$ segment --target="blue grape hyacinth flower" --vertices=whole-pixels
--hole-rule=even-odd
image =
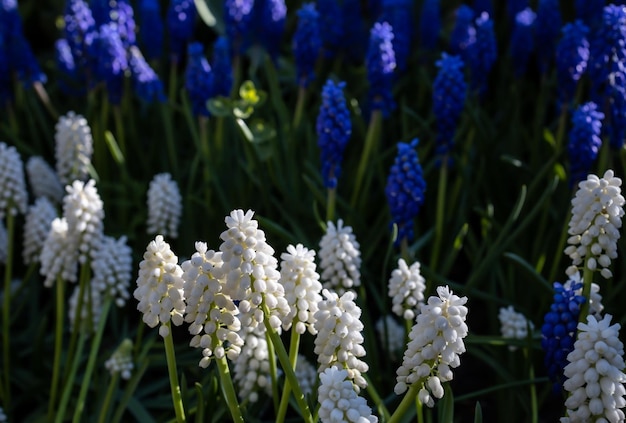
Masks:
[[[166,19],[166,25],[169,35],[169,42],[170,54],[173,61],[177,63],[181,60],[193,35],[194,24],[197,12],[195,7],[194,0],[171,0],[167,10]]]
[[[252,28],[254,5],[254,0],[224,0],[224,21],[226,32],[232,43],[234,53],[239,54],[243,52],[249,42],[248,35]]]
[[[419,28],[420,42],[421,48],[428,51],[431,51],[436,49],[442,24],[441,21],[441,9],[439,0],[425,0],[422,7],[421,11]],[[394,29],[394,36],[395,34],[395,27]]]
[[[391,211],[392,221],[398,228],[398,236],[395,242],[396,246],[400,245],[403,239],[410,243],[414,237],[414,219],[417,215],[424,201],[426,185],[416,150],[419,141],[416,137],[409,143],[399,142],[397,155],[389,173],[385,190],[386,197]]]
[[[559,96],[560,101],[564,103],[568,103],[573,100],[578,82],[587,69],[590,52],[587,36],[589,29],[580,19],[563,26],[561,39],[557,45],[556,50],[556,65]]]
[[[529,0],[507,0],[507,13],[510,21],[513,22],[516,18],[518,13],[530,6]]]
[[[280,52],[280,47],[284,36],[287,11],[285,0],[256,0],[254,7],[260,11],[256,12],[258,17],[255,19],[256,25],[256,33],[259,35],[261,43],[274,62],[276,61]]]
[[[569,133],[569,140],[568,149],[570,164],[570,188],[575,186],[581,181],[586,179],[591,170],[592,166],[598,155],[602,143],[601,136],[603,113],[598,110],[598,106],[592,102],[588,102],[578,107],[574,112],[572,116],[572,127]]]
[[[65,38],[60,38],[55,43],[55,61],[61,77],[57,80],[60,90],[67,95],[75,96],[84,94],[86,86],[85,85],[84,76],[79,70],[68,42]]]
[[[338,41],[343,39],[345,33],[344,26],[342,21],[343,17],[341,7],[341,3],[336,0],[319,0],[316,2],[319,15],[320,36],[322,43],[324,56],[330,59],[334,58],[339,52],[342,46]]]
[[[531,8],[526,8],[519,12],[515,19],[515,23],[510,43],[510,54],[513,67],[514,75],[518,78],[522,77],[526,72],[529,60],[531,55],[534,51],[534,31],[536,18],[536,14]]]
[[[574,4],[575,8],[575,13],[576,19],[579,19],[584,22],[587,27],[595,29],[596,27],[601,24],[603,11],[605,4],[605,0],[575,0]]]
[[[345,58],[352,63],[361,63],[363,62],[368,42],[367,31],[367,27],[363,18],[363,12],[360,0],[343,0],[341,11],[341,21],[344,27],[344,34],[343,39],[339,40]]]
[[[456,11],[456,18],[454,26],[450,35],[449,48],[452,55],[460,55],[464,61],[468,60],[467,55],[468,50],[472,44],[476,42],[476,29],[473,24],[475,13],[471,7],[463,4]]]
[[[382,5],[382,13],[378,21],[383,22],[387,22],[392,26],[394,37],[392,43],[397,65],[397,70],[400,72],[405,71],[411,50],[412,38],[413,36],[412,31],[413,27],[412,18],[413,13],[412,6],[413,1],[401,0],[383,0]],[[435,45],[437,35],[435,33]]]
[[[460,116],[464,108],[467,89],[463,70],[464,64],[460,57],[443,53],[441,59],[435,63],[439,69],[433,85],[433,112],[435,116],[437,127],[437,141],[436,152],[439,157],[444,157],[448,155],[452,147],[454,137]]]
[[[160,58],[163,52],[164,30],[164,23],[161,15],[160,2],[157,0],[141,0],[139,7],[139,16],[140,20],[139,35],[143,52],[148,61],[154,60]]]
[[[473,7],[474,11],[478,14],[485,12],[492,16],[494,12],[493,9],[493,5],[492,0],[474,0],[474,4]]]
[[[155,72],[146,61],[140,50],[137,46],[131,46],[129,50],[130,56],[129,64],[131,72],[131,77],[134,91],[140,100],[147,103],[162,102],[166,101],[166,97],[163,88],[163,84]]]
[[[97,29],[90,7],[84,0],[67,0],[63,16],[64,22],[63,34],[70,48],[77,67],[83,71],[87,69],[89,60],[87,51],[92,35],[96,33]]]
[[[231,59],[231,46],[228,37],[224,36],[221,36],[216,39],[213,46],[212,61],[212,67],[214,78],[214,95],[228,97],[231,91],[233,83],[233,71]]]
[[[95,66],[95,73],[97,80],[105,82],[109,102],[114,105],[119,105],[121,101],[123,90],[123,82],[124,74],[128,67],[127,53],[121,39],[120,34],[117,30],[117,26],[113,23],[109,23],[100,26],[98,32],[89,48],[89,54],[93,59]]]
[[[556,45],[560,34],[562,19],[558,0],[539,0],[537,11],[537,16],[535,26],[535,42],[538,64],[540,72],[544,74],[548,71],[554,59]]]
[[[349,111],[347,107],[343,91],[346,82],[341,82],[335,83],[329,79],[325,84],[322,90],[322,102],[316,124],[316,129],[321,156],[322,174],[324,186],[330,189],[336,188],[337,182],[341,172],[341,166],[344,151],[351,134],[352,128]]]
[[[482,12],[475,20],[476,34],[476,42],[472,45],[468,54],[469,60],[468,64],[471,71],[471,86],[475,89],[482,95],[486,91],[488,78],[490,72],[497,58],[497,49],[493,21],[486,12]]]
[[[383,116],[388,116],[389,112],[395,108],[395,103],[392,96],[392,87],[394,74],[396,67],[395,53],[392,42],[394,37],[393,30],[390,24],[386,22],[377,22],[373,26],[370,32],[370,40],[366,60],[367,76],[369,83],[369,98],[371,110],[378,109],[382,111]]]
[[[541,345],[545,353],[544,362],[549,378],[553,381],[555,391],[561,391],[564,380],[563,370],[568,363],[567,356],[573,349],[577,330],[577,326],[581,307],[586,301],[585,297],[578,295],[576,291],[582,289],[582,283],[573,281],[567,285],[556,282],[553,285],[554,289],[553,302],[550,307],[550,311],[544,316],[544,322],[541,329],[542,336]]]
[[[204,49],[202,44],[198,42],[193,42],[188,45],[188,60],[185,72],[185,87],[190,98],[193,114],[196,116],[209,117],[209,112],[205,103],[214,95],[214,76],[210,65],[204,54]]]
[[[315,3],[305,3],[297,12],[298,22],[296,31],[293,37],[293,50],[295,58],[298,85],[302,87],[307,87],[310,82],[314,79],[314,68],[322,45],[319,20],[319,14],[315,7]]]

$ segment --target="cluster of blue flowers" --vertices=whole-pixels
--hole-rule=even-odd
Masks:
[[[526,8],[517,13],[515,19],[515,23],[511,38],[510,53],[513,66],[513,70],[516,77],[521,77],[526,73],[529,60],[531,55],[535,51],[534,35],[535,23],[537,15],[532,9]]]
[[[398,235],[394,245],[400,245],[403,239],[410,243],[414,237],[414,221],[424,201],[426,186],[422,170],[416,150],[419,141],[416,137],[409,143],[400,142],[397,144],[398,152],[388,176],[385,192],[390,209],[393,223],[398,226]]]
[[[198,42],[193,42],[188,45],[188,61],[185,73],[185,86],[189,95],[193,114],[197,116],[210,116],[206,105],[207,101],[213,96],[214,84],[214,76],[210,65],[204,54],[204,48],[202,44]]]
[[[319,16],[314,3],[306,3],[297,11],[298,21],[298,25],[293,38],[293,46],[294,56],[297,72],[297,78],[299,86],[306,87],[311,82],[314,77],[314,69],[322,44],[320,32]]]
[[[578,107],[574,112],[572,118],[572,127],[569,134],[569,139],[568,150],[570,162],[570,187],[576,186],[581,181],[585,179],[590,172],[593,164],[597,158],[602,142],[600,137],[602,125],[603,113],[599,111],[597,105],[591,101]]]
[[[560,101],[567,104],[573,100],[578,82],[586,71],[590,53],[587,37],[589,29],[580,19],[563,26],[561,39],[557,45],[556,50],[556,67]]]
[[[318,145],[320,149],[322,168],[322,175],[325,187],[332,189],[337,187],[337,181],[341,171],[341,164],[344,151],[351,134],[352,127],[349,110],[348,110],[343,92],[345,86],[345,82],[334,83],[330,78],[324,86],[322,92],[322,102],[316,124],[316,130],[318,137]]]
[[[581,307],[586,301],[585,297],[576,294],[576,291],[582,289],[582,283],[572,281],[569,287],[557,282],[553,283],[554,291],[553,302],[548,313],[544,317],[544,322],[541,329],[542,337],[541,344],[545,353],[544,362],[549,377],[554,383],[554,390],[561,391],[564,380],[563,370],[567,364],[567,355],[573,350]]]
[[[367,75],[370,86],[369,89],[369,99],[371,108],[381,110],[383,115],[386,116],[395,108],[395,103],[392,96],[392,88],[396,66],[395,54],[392,43],[394,36],[391,25],[386,22],[378,22],[371,28],[369,45],[366,60]]]

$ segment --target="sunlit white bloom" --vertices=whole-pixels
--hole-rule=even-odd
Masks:
[[[123,307],[130,296],[128,291],[132,275],[132,252],[124,236],[117,239],[105,235],[96,249],[92,254],[93,258],[91,264],[92,273],[93,275],[91,283],[94,289],[99,290],[103,296],[110,295],[115,301],[117,307]]]
[[[390,354],[392,358],[395,358],[396,354],[402,351],[405,345],[405,327],[394,319],[392,315],[389,314],[376,320],[375,328],[379,339],[382,345],[384,350]]]
[[[348,377],[347,371],[336,366],[332,366],[324,370],[320,375],[320,385],[318,389],[319,417],[322,423],[356,422],[361,423],[374,423],[378,421],[377,417],[373,415],[371,409],[364,398],[359,396],[353,385]]]
[[[126,380],[130,379],[134,365],[132,359],[132,354],[133,344],[130,339],[126,338],[122,342],[107,361],[105,363],[105,368],[109,371],[111,375],[118,374],[124,379]]]
[[[498,315],[502,337],[508,339],[512,339],[523,340],[528,338],[528,329],[533,330],[534,326],[532,322],[527,319],[522,313],[516,312],[512,306],[501,307]],[[512,352],[517,348],[510,344],[509,348]]]
[[[9,146],[3,142],[0,142],[0,219],[2,219],[8,214],[14,215],[26,213],[27,208],[28,198],[24,176],[24,170],[21,158],[15,147]]]
[[[588,176],[586,180],[579,183],[577,192],[572,200],[572,215],[569,225],[568,233],[570,236],[568,240],[569,245],[564,251],[572,260],[572,265],[567,270],[567,274],[571,275],[579,270],[584,261],[589,270],[598,270],[605,279],[613,276],[609,268],[611,261],[617,257],[617,242],[620,236],[619,229],[621,228],[624,212],[623,208],[625,200],[621,193],[621,179],[614,176],[613,170],[607,170],[602,178],[592,174]]]
[[[26,164],[26,172],[28,177],[28,181],[35,198],[45,197],[53,203],[58,204],[61,202],[65,193],[64,189],[55,170],[40,156],[31,156]]]
[[[93,151],[93,140],[90,128],[87,121],[82,115],[78,115],[71,111],[64,116],[61,116],[55,127],[55,153],[57,174],[62,184],[69,184],[76,180],[84,181],[88,177]]]
[[[238,318],[239,311],[233,300],[223,292],[222,273],[222,253],[207,249],[206,243],[196,242],[195,246],[196,251],[189,260],[182,263],[184,286],[184,293],[186,300],[185,322],[190,323],[189,331],[193,336],[190,345],[197,348],[202,348],[202,358],[199,365],[205,368],[210,364],[211,359],[216,356],[219,360],[226,355],[230,360],[236,360],[240,353],[243,341],[239,334],[241,324]]]
[[[68,225],[66,219],[64,218],[56,218],[51,222],[50,229],[41,250],[40,260],[41,264],[40,269],[40,274],[45,277],[43,286],[52,287],[55,281],[59,277],[66,281],[73,282],[77,282],[78,256],[78,250],[75,238],[69,235],[68,230]]]
[[[607,314],[601,320],[596,316],[587,316],[587,323],[578,323],[579,333],[572,352],[567,357],[568,364],[564,370],[564,374],[567,379],[564,383],[563,387],[569,394],[565,402],[566,416],[561,422],[622,422],[626,419],[622,409],[626,406],[624,382],[626,382],[623,345],[619,338],[620,324],[611,325],[612,316]]]
[[[228,229],[220,234],[222,242],[219,249],[222,253],[222,270],[225,280],[224,292],[235,301],[239,301],[240,319],[243,327],[253,327],[263,322],[264,315],[263,306],[269,310],[269,323],[273,328],[278,330],[281,326],[283,320],[290,310],[289,304],[285,298],[283,286],[278,282],[280,276],[277,259],[273,256],[274,250],[266,241],[265,234],[258,226],[258,222],[252,218],[255,212],[248,210],[245,214],[242,210],[233,210],[224,220]]]
[[[178,186],[169,173],[161,173],[154,176],[150,183],[147,195],[147,205],[148,211],[147,232],[150,234],[161,234],[165,237],[177,238],[178,234],[178,228],[182,211],[182,198]]]
[[[350,226],[344,226],[343,221],[339,219],[336,226],[333,222],[327,222],[327,229],[325,234],[320,241],[318,254],[320,261],[321,279],[323,283],[323,287],[335,291],[340,295],[347,290],[351,290],[360,285],[360,273],[361,259],[360,246]]]
[[[425,280],[420,271],[420,262],[415,262],[409,267],[404,259],[398,258],[398,268],[393,270],[388,283],[388,294],[392,300],[392,311],[398,316],[411,321],[415,319],[418,304],[424,300]]]
[[[288,330],[295,321],[295,331],[301,335],[308,329],[311,334],[317,334],[314,325],[314,315],[322,298],[320,293],[323,287],[319,281],[319,275],[316,270],[315,257],[315,251],[307,249],[301,243],[295,246],[289,245],[286,252],[281,254],[280,282],[284,288],[286,298],[291,310],[283,320],[283,329]]]
[[[268,347],[265,335],[265,329],[263,325],[258,325],[255,327],[243,327],[239,333],[244,342],[241,352],[234,362],[233,371],[233,379],[239,398],[247,400],[251,402],[257,402],[259,398],[259,393],[264,393],[271,397],[271,385],[270,362]]]
[[[29,208],[25,218],[23,241],[23,260],[25,264],[39,262],[43,246],[47,236],[51,229],[51,223],[57,216],[57,212],[55,208],[47,197],[39,197]]]
[[[67,221],[68,229],[68,236],[74,238],[78,249],[78,259],[81,264],[86,263],[92,253],[96,251],[100,244],[103,236],[103,228],[104,210],[102,201],[95,186],[95,182],[93,179],[85,183],[81,181],[75,181],[70,185],[66,186],[66,195],[63,200],[63,215]]]
[[[468,310],[464,305],[467,301],[467,297],[459,297],[451,292],[447,286],[441,286],[437,288],[437,296],[431,296],[426,304],[421,304],[417,320],[408,336],[410,340],[405,351],[402,364],[397,371],[397,383],[394,389],[395,393],[399,395],[406,391],[412,385],[418,383],[421,387],[418,398],[422,403],[430,407],[434,406],[434,398],[442,398],[444,391],[442,383],[453,379],[452,369],[460,365],[460,354],[466,351],[463,339],[469,332],[465,321]]]
[[[347,291],[340,297],[334,292],[325,289],[321,292],[324,298],[318,305],[318,310],[315,314],[315,328],[318,332],[315,341],[314,353],[318,356],[318,372],[322,372],[327,368],[337,365],[348,372],[348,378],[353,381],[357,390],[367,387],[367,383],[362,374],[368,371],[368,365],[358,358],[365,356],[366,352],[362,345],[364,339],[362,333],[364,326],[360,320],[361,310],[354,301],[356,294],[351,291]]]
[[[170,320],[175,325],[181,325],[183,321],[183,315],[186,306],[185,301],[182,276],[183,272],[178,263],[178,258],[172,251],[169,244],[164,241],[162,235],[157,235],[154,240],[149,243],[141,261],[139,265],[139,273],[137,281],[137,287],[132,295],[139,301],[137,308],[143,315],[143,320],[148,326],[153,328],[160,324],[159,333],[164,338],[170,334],[169,325]]]

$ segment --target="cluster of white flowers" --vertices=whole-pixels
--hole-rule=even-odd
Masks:
[[[602,303],[602,296],[600,293],[600,286],[597,284],[592,282],[589,297],[589,313],[599,316],[603,312],[604,306]],[[578,271],[568,276],[568,280],[564,284],[564,289],[571,290],[572,284],[582,284],[582,279],[580,272]],[[575,291],[575,295],[582,295],[583,291],[582,285],[581,287]]]
[[[95,186],[95,182],[93,179],[85,183],[81,181],[76,181],[66,187],[66,195],[63,200],[63,215],[67,222],[69,234],[76,242],[79,255],[78,259],[81,264],[86,263],[89,258],[91,253],[95,252],[98,248],[103,236],[103,228],[104,210],[102,201]]]
[[[222,276],[222,253],[209,250],[205,242],[195,242],[196,251],[189,260],[182,263],[184,295],[186,299],[185,322],[190,323],[189,331],[193,336],[190,345],[197,348],[203,348],[202,357],[199,365],[204,368],[208,367],[213,356],[219,359],[226,356],[231,360],[236,360],[240,353],[243,342],[238,333],[241,329],[241,324],[238,318],[239,310],[229,295],[223,291],[224,286],[218,278]]]
[[[420,271],[420,262],[415,262],[409,267],[404,259],[400,258],[398,261],[398,267],[392,271],[388,284],[388,294],[392,300],[392,311],[398,316],[407,320],[411,320],[415,319],[418,304],[424,300],[425,280]]]
[[[76,180],[86,180],[89,173],[93,151],[93,140],[90,128],[87,121],[82,115],[78,115],[71,111],[64,116],[61,116],[55,127],[55,153],[57,174],[60,180],[64,184],[68,184]]]
[[[406,391],[412,384],[418,383],[422,386],[417,396],[420,402],[430,407],[434,405],[434,398],[441,398],[444,393],[442,383],[453,379],[452,368],[459,367],[460,361],[459,355],[465,351],[463,339],[469,332],[465,321],[468,310],[465,305],[467,297],[459,297],[451,292],[447,286],[441,286],[436,289],[439,296],[431,296],[426,304],[421,304],[416,323],[409,334],[409,342],[405,351],[402,364],[397,371],[397,382],[394,391],[399,395]]]
[[[40,270],[40,274],[45,277],[44,284],[45,287],[52,287],[57,277],[70,282],[76,282],[77,278],[78,250],[73,247],[68,231],[68,225],[65,218],[55,218],[51,223],[49,231],[41,250],[40,261],[41,265]]]
[[[283,320],[283,329],[288,330],[295,320],[295,331],[301,335],[308,329],[311,334],[316,335],[314,324],[315,320],[314,316],[318,309],[318,304],[322,298],[320,294],[323,285],[318,281],[320,277],[316,270],[315,257],[315,251],[307,249],[301,243],[295,246],[289,245],[286,252],[281,254],[280,283],[284,286],[285,298],[291,310]]]
[[[44,242],[51,229],[51,223],[57,216],[57,212],[55,208],[48,198],[44,196],[36,199],[34,204],[30,205],[25,218],[23,241],[23,260],[25,264],[29,264],[39,262]]]
[[[62,200],[65,192],[56,172],[41,156],[31,156],[26,163],[26,171],[31,189],[36,198],[45,197],[53,203],[58,205]]]
[[[374,423],[378,421],[377,417],[373,415],[371,409],[364,398],[359,396],[355,390],[353,385],[348,378],[348,372],[344,369],[340,369],[336,365],[325,369],[320,375],[320,385],[318,389],[319,417],[322,423],[352,422],[365,423]]]
[[[122,378],[126,380],[130,379],[134,365],[132,361],[132,354],[133,344],[131,340],[127,338],[122,341],[122,342],[107,361],[105,363],[105,368],[109,371],[111,375],[118,373]]]
[[[283,286],[278,282],[280,277],[277,260],[274,256],[274,249],[266,242],[265,233],[258,228],[258,222],[252,218],[255,212],[248,210],[245,214],[241,209],[233,210],[224,220],[228,229],[221,233],[220,238],[223,242],[218,249],[222,252],[222,270],[225,277],[225,289],[234,301],[239,301],[240,319],[243,327],[253,327],[263,322],[264,313],[261,306],[265,305],[269,310],[270,314],[269,323],[273,328],[278,330],[282,324],[282,320],[290,313],[290,308],[284,296]]]
[[[178,228],[182,212],[182,198],[177,184],[169,173],[161,173],[154,176],[149,185],[147,196],[148,219],[147,222],[147,232],[154,235],[160,234],[166,237],[176,238],[178,235]]]
[[[321,278],[324,288],[331,289],[341,295],[346,290],[350,290],[360,286],[360,273],[361,259],[360,246],[350,226],[343,226],[343,220],[339,219],[336,226],[330,220],[327,224],[327,230],[319,244],[320,248],[318,253],[320,261]]]
[[[102,305],[103,301],[102,296],[102,292],[89,284],[90,285],[84,287],[82,295],[82,302],[80,299],[80,285],[76,285],[68,301],[68,314],[71,330],[77,329],[80,331],[84,331],[89,333],[94,332],[100,320]],[[79,317],[79,321],[76,322],[77,317]],[[77,312],[80,307],[80,313]]]
[[[91,285],[93,289],[97,290],[104,295],[111,295],[118,307],[123,307],[129,298],[129,289],[132,272],[132,251],[127,244],[127,240],[125,236],[116,239],[109,236],[103,236],[99,245],[93,254],[93,259],[91,263],[91,267],[93,274]]]
[[[587,180],[579,182],[579,187],[572,201],[572,217],[569,223],[569,233],[568,246],[564,251],[572,260],[572,265],[567,270],[568,275],[575,273],[586,259],[586,266],[591,270],[599,270],[601,275],[607,279],[612,277],[612,273],[609,268],[612,259],[617,258],[617,242],[620,236],[621,220],[624,214],[623,208],[625,200],[621,193],[621,179],[614,176],[613,170],[607,170],[602,178],[592,174],[587,176]]]
[[[561,419],[561,423],[588,422],[622,422],[626,419],[624,413],[621,409],[626,406],[624,385],[626,378],[624,372],[625,364],[623,358],[623,345],[619,338],[620,324],[611,325],[612,316],[607,314],[601,319],[595,316],[588,316],[586,324],[581,322],[578,326],[579,333],[572,352],[566,357],[569,363],[564,370],[564,374],[567,379],[564,384],[564,389],[570,394],[565,402],[566,410],[566,417]]]
[[[384,349],[389,353],[392,358],[395,358],[396,353],[402,351],[405,345],[405,330],[404,326],[396,321],[391,314],[386,316],[379,318],[375,324],[375,328],[379,339]]]
[[[498,316],[500,323],[502,338],[522,340],[528,338],[528,327],[532,331],[534,327],[533,323],[527,319],[522,313],[516,312],[512,306],[501,307]],[[510,344],[509,350],[513,351],[517,348]]]
[[[303,394],[306,395],[313,393],[313,391],[316,385],[318,376],[316,367],[308,361],[304,355],[298,354],[297,357],[295,374]]]
[[[185,303],[182,274],[182,269],[178,264],[178,258],[172,251],[169,244],[164,241],[162,235],[157,235],[154,240],[149,243],[141,261],[139,265],[139,273],[137,281],[137,287],[132,295],[139,301],[137,308],[143,315],[143,321],[150,327],[155,328],[160,322],[159,334],[165,338],[170,334],[169,325],[170,321],[176,325],[181,325],[183,321],[183,314],[186,307]]]
[[[240,333],[241,337],[244,341],[240,354],[234,362],[233,371],[233,381],[237,389],[237,393],[240,399],[244,399],[254,403],[258,401],[260,392],[271,396],[271,381],[269,352],[267,342],[265,335],[265,328],[261,324],[254,327],[243,327]]]
[[[0,142],[0,219],[3,219],[7,213],[13,215],[22,214],[26,213],[28,201],[28,197],[24,177],[24,170],[21,158],[15,147],[9,146],[3,142]]]
[[[334,292],[325,289],[321,292],[324,298],[318,305],[319,309],[315,314],[315,328],[318,333],[315,339],[314,353],[318,356],[319,367],[317,372],[322,372],[327,368],[338,365],[347,371],[349,379],[353,381],[357,390],[367,387],[367,383],[362,374],[368,371],[368,365],[358,358],[365,356],[365,350],[362,345],[364,339],[362,333],[363,325],[360,319],[361,310],[354,301],[356,294],[351,291],[347,291],[340,297]]]

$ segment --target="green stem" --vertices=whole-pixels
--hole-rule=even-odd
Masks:
[[[532,423],[538,423],[538,406],[536,384],[531,382],[530,387],[530,398],[532,419]],[[529,356],[530,352],[528,348],[524,348],[524,354],[527,362],[530,363],[529,374],[529,381],[535,381],[535,375],[533,363]]]
[[[306,95],[307,91],[304,86],[300,86],[299,88],[297,100],[292,127],[294,131],[298,128],[302,119],[303,112],[304,106],[306,102]]]
[[[77,370],[79,365],[87,335],[85,330],[81,330],[76,353],[73,361],[71,364],[70,372],[65,383],[60,405],[55,418],[55,423],[62,423],[65,419],[65,413],[69,400]]]
[[[445,198],[447,190],[448,162],[448,158],[447,156],[442,159],[440,170],[440,175],[437,198],[436,221],[434,241],[430,264],[430,268],[436,271],[439,258],[442,241],[445,211]]]
[[[89,264],[85,263],[81,267],[79,279],[79,294],[75,314],[75,316],[81,316],[84,303],[84,295],[87,283],[89,282],[90,273]],[[81,332],[80,325],[81,319],[77,317],[74,321],[67,355],[67,362],[69,363],[73,362],[75,353],[77,337]],[[64,375],[64,380],[67,380],[68,374]],[[66,367],[66,372],[69,371],[69,367]]]
[[[363,148],[358,168],[351,200],[351,204],[354,209],[363,183],[364,176],[369,164],[369,158],[375,149],[377,143],[378,135],[382,122],[382,113],[380,109],[377,109],[372,112],[371,118]]]
[[[111,403],[112,397],[119,380],[119,372],[114,372],[110,381],[104,401],[99,416],[98,423],[106,423],[108,415],[111,408]]]
[[[173,404],[176,416],[177,423],[182,423],[186,421],[180,386],[179,383],[176,365],[175,351],[171,331],[171,323],[167,322],[166,327],[167,325],[169,333],[164,339],[167,363]]]
[[[303,394],[300,386],[297,380],[295,373],[291,367],[289,357],[279,336],[269,322],[270,313],[268,307],[263,303],[261,306],[265,315],[264,322],[266,329],[271,341],[274,346],[280,363],[285,373],[287,380],[291,386],[296,400],[300,409],[301,414],[305,422],[313,423],[311,412]]]
[[[100,346],[109,311],[113,300],[108,294],[107,297],[102,308],[96,332],[92,341],[91,349],[81,387],[78,400],[73,417],[73,423],[79,423],[84,409],[86,396],[89,386],[92,382],[91,378]]]
[[[336,202],[336,188],[328,188],[327,193],[327,203],[326,218],[326,222],[335,220],[334,219],[335,210]]]
[[[124,124],[122,116],[122,112],[120,106],[116,105],[113,109],[114,118],[116,129],[116,138],[121,151],[124,158],[126,158],[126,150],[125,135]]]
[[[7,248],[4,280],[3,314],[3,344],[4,374],[4,403],[8,408],[11,403],[10,380],[10,346],[9,342],[10,338],[10,325],[11,285],[13,254],[14,248]],[[15,229],[15,216],[9,211],[6,216],[7,220],[7,245],[10,247],[13,245],[13,241]],[[9,201],[9,206],[12,206],[13,201]]]
[[[417,396],[421,388],[421,384],[415,382],[409,389],[396,409],[389,419],[388,418],[387,423],[397,423],[401,421],[405,415],[409,414],[409,409],[415,405],[415,401],[417,400]],[[419,417],[421,413],[418,412]]]
[[[289,395],[291,391],[291,386],[288,380],[286,380],[284,385],[279,407],[276,419],[276,423],[283,423],[285,418],[288,402]],[[292,326],[290,343],[289,352],[289,359],[293,370],[295,373],[300,340],[300,334],[294,330],[294,327]]]
[[[223,357],[219,359],[215,359],[218,369],[221,384],[221,389],[234,422],[239,423],[245,422],[242,416],[233,384],[228,365],[226,357]]]
[[[56,286],[56,317],[55,338],[55,342],[53,371],[48,413],[48,421],[52,421],[54,414],[54,408],[56,404],[58,384],[61,368],[61,360],[63,340],[64,305],[65,297],[64,293],[65,289],[65,281],[58,275]]]
[[[382,398],[379,395],[368,376],[364,373],[363,376],[367,382],[367,386],[366,390],[374,403],[377,407],[379,415],[381,416],[383,421],[388,421],[390,417],[389,411],[387,409]]]
[[[584,264],[583,275],[582,280],[583,286],[582,295],[586,300],[581,306],[579,318],[578,322],[586,323],[586,319],[589,313],[591,286],[593,281],[593,277],[594,271],[589,269],[588,262],[591,257],[591,253],[590,248],[588,248],[587,255]]]
[[[268,354],[269,369],[271,381],[272,389],[272,396],[273,404],[275,412],[277,412],[279,408],[278,378],[277,371],[275,349],[266,331],[265,335],[266,339]]]

